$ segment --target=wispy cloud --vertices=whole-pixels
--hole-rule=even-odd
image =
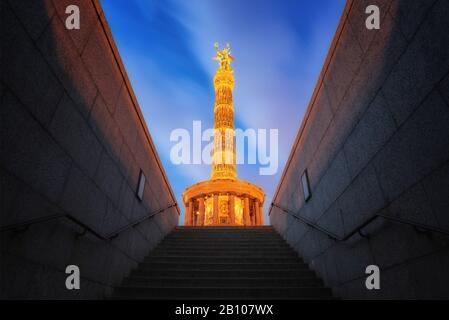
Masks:
[[[259,176],[257,165],[239,165],[238,172],[240,177],[261,185],[267,193],[267,204],[269,204],[317,79],[344,5],[344,0],[292,1],[190,0],[175,0],[161,1],[131,0],[127,1],[103,0],[102,4],[150,130],[178,199],[185,187],[209,177],[210,167],[205,165],[173,165],[169,159],[171,144],[169,139],[171,130],[178,128],[191,129],[193,120],[201,120],[204,128],[213,127],[213,108],[214,96],[212,80],[217,64],[212,59],[215,52],[212,44],[216,41],[223,45],[229,41],[235,59],[234,64],[236,83],[234,94],[236,128],[279,128],[279,170],[275,176]]]

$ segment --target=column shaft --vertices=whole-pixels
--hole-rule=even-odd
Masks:
[[[198,199],[199,203],[199,213],[198,218],[197,225],[202,226],[204,225],[204,216],[205,212],[204,197],[201,197]]]
[[[261,225],[260,220],[260,205],[258,200],[256,200],[255,203],[255,225]]]
[[[214,225],[218,225],[219,223],[219,205],[218,200],[219,202],[218,195],[219,194],[214,194],[213,197],[213,223]]]
[[[230,223],[231,225],[235,225],[235,197],[232,193],[229,197],[229,207]]]
[[[193,201],[191,200],[189,200],[187,205],[186,207],[186,211],[185,216],[184,225],[189,226],[193,225],[192,224],[192,217],[193,205]]]
[[[255,208],[254,203],[252,200],[251,203],[252,212],[251,219],[251,224],[252,226],[255,225]]]
[[[244,224],[245,226],[249,226],[251,224],[250,220],[249,209],[249,198],[246,196],[245,195],[244,202]]]

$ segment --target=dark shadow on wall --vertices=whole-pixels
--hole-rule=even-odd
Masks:
[[[108,29],[98,2],[89,0],[67,1],[1,1],[1,71],[0,93],[1,101],[0,128],[1,146],[0,167],[2,200],[0,225],[4,226],[54,214],[69,213],[102,234],[108,234],[173,203],[170,190],[158,165],[158,161],[136,111],[126,77],[122,75],[107,36]],[[71,222],[54,220],[32,226],[24,232],[1,232],[1,296],[7,298],[103,298],[138,263],[177,222],[177,208],[171,208],[108,242],[102,241],[88,235],[81,237],[75,236],[82,230]],[[82,291],[70,291],[65,288],[65,267],[71,263],[80,267]],[[78,4],[81,14],[81,30],[67,30],[65,26],[65,8],[70,4]],[[140,170],[144,171],[147,180],[142,202],[135,195]]]
[[[449,42],[447,17],[449,10],[447,1],[412,1],[398,0],[394,1],[354,1],[323,81],[317,93],[296,149],[274,201],[341,237],[377,213],[403,218],[449,231],[448,206],[449,136],[449,101],[446,91],[449,80]],[[273,225],[331,287],[338,296],[349,298],[447,298],[449,281],[446,271],[449,264],[447,257],[448,239],[437,234],[419,233],[411,226],[393,223],[380,219],[363,229],[363,234],[370,234],[368,239],[357,234],[344,243],[336,243],[324,234],[273,208],[270,217]],[[365,7],[376,3],[381,9],[381,31],[365,32]],[[381,267],[382,290],[367,290],[365,286],[365,267],[371,263]],[[299,177],[307,167],[313,196],[306,204],[303,198]]]

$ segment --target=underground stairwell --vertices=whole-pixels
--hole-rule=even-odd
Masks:
[[[168,235],[122,283],[119,287],[115,288],[113,297],[119,299],[314,299],[332,299],[331,289],[324,287],[322,282],[308,266],[271,226],[259,227],[178,227]]]

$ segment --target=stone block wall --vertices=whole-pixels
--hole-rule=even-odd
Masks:
[[[101,7],[97,0],[55,0],[21,1],[1,1],[1,22],[0,127],[1,148],[0,161],[1,205],[0,226],[4,227],[54,214],[70,214],[104,236],[159,210],[166,208],[176,202],[130,84]],[[0,283],[1,296],[5,298],[101,298],[110,294],[112,289],[178,222],[179,209],[175,206],[160,213],[109,241],[100,240],[88,233],[80,238],[75,236],[83,229],[66,219],[51,220],[30,226],[25,232],[1,232]],[[81,289],[69,291],[65,286],[65,267],[71,264],[78,265],[81,273]],[[67,5],[77,5],[80,9],[81,29],[69,31],[65,26]],[[141,170],[146,178],[143,200],[135,196]]]
[[[449,298],[449,237],[434,233],[423,233],[411,226],[379,218],[361,230],[368,238],[357,234],[344,242],[333,241],[324,234],[293,217],[291,213],[309,220],[342,238],[377,213],[404,219],[449,231],[449,2],[445,0],[411,1],[403,0],[348,1],[309,106],[296,139],[273,202],[289,210],[289,215],[273,205],[270,212],[271,223],[341,298]],[[365,268],[373,263],[381,269],[381,290],[367,290],[365,286]],[[380,30],[368,30],[365,26],[365,7],[376,4],[380,9],[381,22]],[[312,197],[305,202],[300,177],[306,169],[308,174]]]

